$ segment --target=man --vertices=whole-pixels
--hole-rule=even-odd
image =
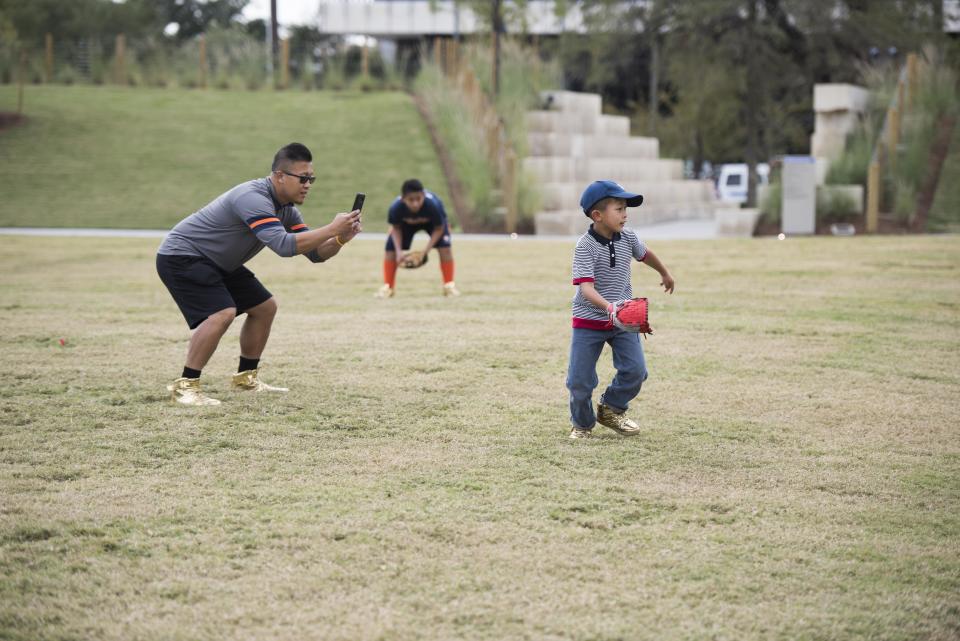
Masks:
[[[337,214],[329,225],[309,231],[296,205],[303,204],[315,179],[310,151],[301,143],[290,143],[276,153],[269,176],[240,184],[177,224],[159,247],[156,263],[159,276],[170,292],[192,331],[183,374],[168,387],[174,400],[185,405],[219,405],[220,401],[203,394],[200,384],[201,371],[215,351],[220,340],[238,314],[247,314],[240,335],[240,364],[231,384],[238,389],[259,392],[287,392],[286,388],[268,385],[259,379],[259,361],[264,350],[278,306],[272,295],[244,265],[266,246],[284,258],[300,254],[315,262],[322,262],[332,257],[361,230],[359,211]]]
[[[391,227],[386,243],[383,267],[384,283],[375,296],[379,298],[394,297],[397,266],[410,258],[408,253],[413,237],[418,230],[425,230],[430,236],[422,253],[422,262],[426,262],[431,249],[436,247],[439,254],[444,296],[460,296],[454,282],[454,266],[448,222],[442,201],[434,194],[426,190],[418,179],[409,179],[403,183],[400,196],[395,199],[388,211],[388,222]]]

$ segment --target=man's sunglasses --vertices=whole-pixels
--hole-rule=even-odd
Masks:
[[[316,180],[316,176],[312,175],[300,175],[296,174],[283,170],[278,170],[282,173],[294,177],[298,179],[301,185],[307,183],[313,184]]]

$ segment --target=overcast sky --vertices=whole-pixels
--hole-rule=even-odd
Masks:
[[[293,25],[312,24],[316,22],[316,17],[319,0],[277,0],[277,6],[278,22],[283,25]],[[257,19],[269,19],[270,9],[270,0],[251,0],[243,12],[243,16],[248,20]]]

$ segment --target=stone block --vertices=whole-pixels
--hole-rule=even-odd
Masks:
[[[827,83],[825,84],[815,84],[814,89],[814,111],[818,112],[845,111],[853,111],[862,112],[866,110],[869,99],[869,90],[851,84],[839,83]]]
[[[545,91],[541,94],[541,104],[547,109],[553,111],[573,112],[586,114],[595,117],[601,115],[601,96],[597,94],[584,93],[565,91]]]

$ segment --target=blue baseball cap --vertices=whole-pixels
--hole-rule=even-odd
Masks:
[[[580,206],[588,217],[594,205],[602,199],[611,197],[624,199],[628,207],[635,207],[641,205],[644,199],[642,195],[626,191],[623,187],[614,181],[606,180],[592,182],[584,191],[580,200]]]

